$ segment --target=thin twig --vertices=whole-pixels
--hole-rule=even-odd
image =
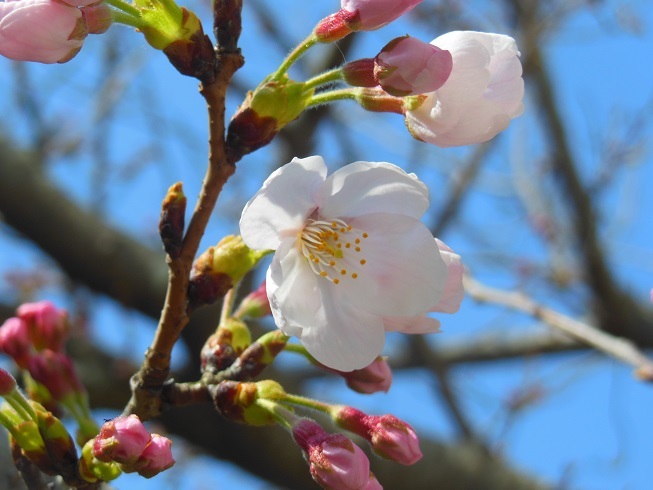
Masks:
[[[576,320],[544,306],[536,302],[524,294],[518,292],[501,290],[484,285],[466,275],[464,282],[466,293],[478,301],[502,305],[528,314],[561,331],[575,339],[625,363],[632,365],[636,369],[635,374],[638,378],[647,381],[653,381],[653,361],[638,349],[631,341],[608,334],[589,324]]]

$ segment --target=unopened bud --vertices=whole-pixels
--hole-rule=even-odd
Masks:
[[[334,422],[340,427],[363,437],[370,443],[374,452],[383,458],[390,459],[405,465],[411,465],[420,460],[422,456],[417,435],[410,425],[394,416],[388,414],[379,416],[369,415],[351,407],[344,406],[333,415]]]
[[[308,419],[301,419],[292,429],[293,437],[303,451],[309,463],[311,476],[318,484],[324,488],[353,489],[365,489],[370,479],[369,461],[362,450],[348,438],[341,434],[329,434],[317,423]]]
[[[247,247],[240,236],[229,235],[225,237],[214,247],[210,247],[195,261],[191,274],[189,290],[189,301],[191,308],[211,303],[224,296],[228,290],[253,268],[260,259],[267,254],[267,251],[255,251]]]
[[[367,367],[349,372],[338,372],[345,380],[348,387],[354,391],[364,394],[370,394],[378,392],[388,392],[392,383],[392,372],[387,362],[383,357],[379,356]]]
[[[70,332],[70,324],[69,324],[66,311],[58,308],[51,301],[43,301],[35,303],[26,303],[17,308],[17,316],[24,321],[28,325],[30,339],[35,349],[38,351],[45,349],[49,349],[53,351],[61,351],[66,340]]]
[[[108,462],[116,462],[121,464],[132,465],[136,462],[149,442],[151,438],[150,434],[137,416],[132,414],[126,417],[118,417],[103,424],[97,437],[93,440],[92,451],[94,457],[101,461]]]
[[[151,478],[174,465],[175,461],[172,455],[171,447],[172,443],[170,439],[157,434],[152,434],[151,439],[134,466],[138,474],[146,478]]]
[[[223,416],[229,420],[255,426],[271,425],[275,423],[275,420],[269,411],[257,405],[256,402],[259,397],[259,393],[257,383],[248,382],[244,383],[229,380],[222,382],[216,386],[211,386],[212,397],[217,410]]]
[[[0,369],[0,396],[5,396],[13,392],[16,388],[16,381],[12,375],[7,371],[1,368]]]
[[[271,314],[271,309],[266,290],[266,282],[264,281],[260,286],[245,297],[241,302],[234,315],[237,318],[260,318]]]
[[[54,400],[59,402],[76,393],[84,393],[85,389],[81,383],[77,375],[70,357],[62,353],[52,351],[47,349],[36,355],[31,357],[28,363],[28,370],[31,376],[38,382],[47,388]]]
[[[236,359],[251,343],[251,334],[248,327],[242,322],[234,319],[227,319],[207,340],[204,345],[201,352],[201,358],[202,370],[214,373],[220,372],[230,366]]]
[[[341,0],[341,10],[320,21],[313,32],[321,42],[333,42],[355,31],[369,31],[378,29],[390,23],[419,4],[423,0]]]
[[[181,182],[178,182],[168,189],[166,196],[163,201],[159,225],[159,233],[163,243],[164,249],[171,259],[175,259],[179,257],[182,245],[184,231],[185,215],[187,200],[184,194]]]
[[[453,67],[453,60],[450,52],[407,35],[393,40],[384,47],[375,59],[374,76],[380,86],[388,93],[399,97],[429,93],[439,89],[448,79]]]
[[[268,144],[283,127],[298,117],[307,107],[314,92],[313,88],[305,89],[303,83],[293,81],[286,78],[280,81],[275,80],[264,83],[253,92],[249,92],[245,100],[230,122],[227,135],[227,144],[232,148],[233,156],[239,158]]]
[[[10,356],[18,366],[24,369],[27,367],[32,351],[32,346],[29,334],[29,330],[26,322],[18,318],[13,317],[6,320],[0,328],[0,351]]]

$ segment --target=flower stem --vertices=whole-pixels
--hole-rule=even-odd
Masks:
[[[304,89],[306,90],[315,88],[324,85],[342,80],[342,67],[327,71],[308,80],[304,84]]]
[[[227,292],[224,297],[222,307],[220,319],[220,325],[224,324],[231,315],[233,308],[237,292],[240,282],[236,282]]]
[[[289,410],[277,403],[268,399],[258,398],[255,403],[262,408],[269,412],[279,424],[289,430],[296,424],[300,417],[297,416]]]
[[[124,2],[120,0],[106,0],[106,3],[111,6],[120,11],[130,15],[131,16],[140,19],[141,17],[140,11],[132,5]],[[117,20],[116,15],[120,12],[113,12],[114,20]],[[118,20],[118,22],[124,23],[124,21]]]
[[[143,26],[143,22],[140,17],[136,17],[130,14],[119,11],[114,11],[112,15],[114,22],[130,26],[138,29]]]
[[[343,89],[323,92],[316,94],[312,97],[306,107],[312,107],[333,102],[340,100],[356,100],[356,94],[354,90],[347,88],[349,89]]]
[[[272,80],[280,80],[285,75],[288,70],[304,53],[318,42],[317,37],[312,33],[296,47],[291,52],[283,61],[275,73],[269,78]]]
[[[286,394],[284,398],[280,400],[282,403],[286,403],[307,408],[324,413],[330,415],[332,412],[332,406],[326,403],[315,400],[297,395],[290,394]]]

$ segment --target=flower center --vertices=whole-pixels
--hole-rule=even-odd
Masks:
[[[366,263],[363,253],[362,241],[370,236],[365,232],[353,228],[344,221],[339,219],[328,221],[312,220],[310,218],[300,234],[300,241],[301,251],[308,261],[313,272],[329,280],[337,285],[345,278],[357,279],[361,269]]]

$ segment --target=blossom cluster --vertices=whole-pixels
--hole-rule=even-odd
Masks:
[[[136,472],[143,477],[150,478],[174,465],[174,461],[171,450],[171,440],[158,434],[151,434],[136,415],[130,415],[115,418],[104,423],[100,430],[100,434],[88,443],[92,448],[93,457],[102,462],[114,462],[118,464],[124,473]]]

